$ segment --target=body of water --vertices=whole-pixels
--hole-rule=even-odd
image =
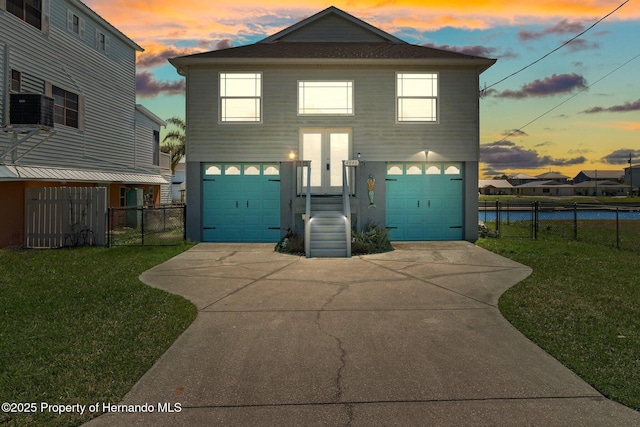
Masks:
[[[578,210],[577,215],[577,220],[616,220],[616,210]],[[570,209],[566,210],[545,211],[541,210],[538,213],[538,220],[574,220],[574,211]],[[510,211],[500,210],[500,217],[501,221],[531,221],[533,218],[533,212],[529,210],[525,211]],[[619,213],[619,220],[640,220],[640,211],[621,211]],[[481,221],[496,221],[496,212],[492,210],[485,211],[480,209],[478,219]]]

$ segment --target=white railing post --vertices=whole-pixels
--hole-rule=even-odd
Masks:
[[[311,257],[310,250],[310,236],[311,196],[310,186],[311,178],[311,168],[310,161],[303,161],[302,166],[307,168],[307,178],[305,196],[306,194],[305,220],[305,234],[304,238],[306,259]]]
[[[343,195],[343,212],[345,216],[345,231],[347,258],[351,258],[351,217],[350,198],[349,187],[347,179],[347,166],[345,161],[343,160],[342,170],[343,180],[342,197]]]

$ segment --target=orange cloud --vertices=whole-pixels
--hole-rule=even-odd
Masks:
[[[302,6],[299,0],[278,0],[265,5],[253,0],[236,0],[230,3],[193,0],[187,2],[136,0],[84,0],[87,5],[143,47],[155,43],[175,44],[180,42],[196,44],[206,40],[215,42],[227,38],[236,40],[257,35],[268,35],[327,7],[327,3],[310,0]],[[389,32],[405,28],[414,28],[420,31],[430,31],[445,27],[472,29],[486,29],[496,25],[513,25],[562,19],[594,21],[612,11],[619,3],[608,0],[595,0],[582,2],[571,0],[456,0],[445,2],[438,0],[397,0],[393,1],[367,0],[340,0],[332,3],[337,7]],[[640,19],[640,2],[629,2],[612,16],[609,20],[625,20]]]

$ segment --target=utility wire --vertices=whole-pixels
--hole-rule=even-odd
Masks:
[[[546,58],[583,35],[594,27],[601,22],[616,12],[624,6],[630,1],[626,0],[616,8],[612,11],[597,21],[589,27],[577,35],[572,38],[553,50],[544,55],[540,58],[522,68],[487,87],[483,88],[483,92],[516,75]]]
[[[583,89],[564,100],[560,103],[543,113],[519,128],[511,132],[502,139],[494,143],[496,144],[502,142],[519,132],[526,127],[540,119],[558,108],[566,103],[589,89],[594,86],[598,83],[617,71],[640,57],[640,53],[635,56],[629,60],[614,69],[600,78],[590,85],[588,85]]]

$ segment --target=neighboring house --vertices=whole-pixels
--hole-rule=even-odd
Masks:
[[[536,180],[541,181],[553,181],[557,183],[561,183],[563,184],[568,182],[569,177],[564,175],[557,172],[548,172],[536,176]]]
[[[573,180],[574,184],[581,183],[587,181],[613,181],[618,183],[623,182],[624,176],[624,172],[621,168],[620,170],[583,170],[579,172]]]
[[[508,180],[504,179],[493,179],[491,180],[479,180],[479,193],[486,195],[508,195],[513,193],[513,186]]]
[[[519,173],[519,174],[512,175],[508,177],[508,181],[514,186],[516,186],[528,183],[537,180],[537,178],[523,173]]]
[[[514,194],[526,196],[574,196],[574,186],[568,183],[562,183],[558,181],[551,180],[541,181],[534,181],[514,187]]]
[[[594,180],[584,181],[574,184],[574,189],[575,195],[592,196],[620,196],[627,195],[629,191],[629,185],[618,181],[604,180],[597,179],[599,180]]]
[[[135,109],[135,124],[136,136],[134,156],[134,163],[136,167],[145,168],[153,164],[164,178],[166,182],[161,184],[159,198],[154,192],[155,187],[151,187],[145,195],[145,205],[157,204],[158,200],[162,204],[168,204],[172,202],[171,197],[171,180],[172,178],[170,154],[161,152],[160,147],[160,133],[161,127],[166,126],[166,122],[140,104],[136,104]]]
[[[630,167],[624,168],[624,180],[633,190],[634,194],[637,192],[635,188],[640,186],[640,165],[630,165]]]
[[[369,222],[389,228],[391,240],[476,240],[478,236],[479,76],[496,60],[409,44],[332,6],[255,44],[175,58],[169,60],[187,80],[187,164],[187,237],[196,241],[254,241],[277,242],[287,229],[303,234],[311,252],[306,256],[348,256],[348,249],[333,250],[340,227],[347,230],[341,239],[350,245],[350,223],[361,229]],[[349,190],[343,189],[343,176],[347,176]]]
[[[33,2],[18,0],[0,0],[0,121],[3,127],[0,133],[0,246],[23,246],[25,239],[25,195],[28,188],[39,187],[101,186],[107,188],[109,206],[119,206],[138,202],[139,198],[128,198],[132,190],[150,203],[160,203],[160,186],[168,184],[161,174],[159,158],[156,154],[159,136],[154,135],[161,124],[136,106],[135,81],[136,53],[143,49],[78,0],[45,0]]]
[[[172,202],[183,203],[186,201],[186,184],[185,180],[186,174],[185,168],[186,164],[186,158],[182,157],[176,166],[174,172],[171,183],[171,190]]]

